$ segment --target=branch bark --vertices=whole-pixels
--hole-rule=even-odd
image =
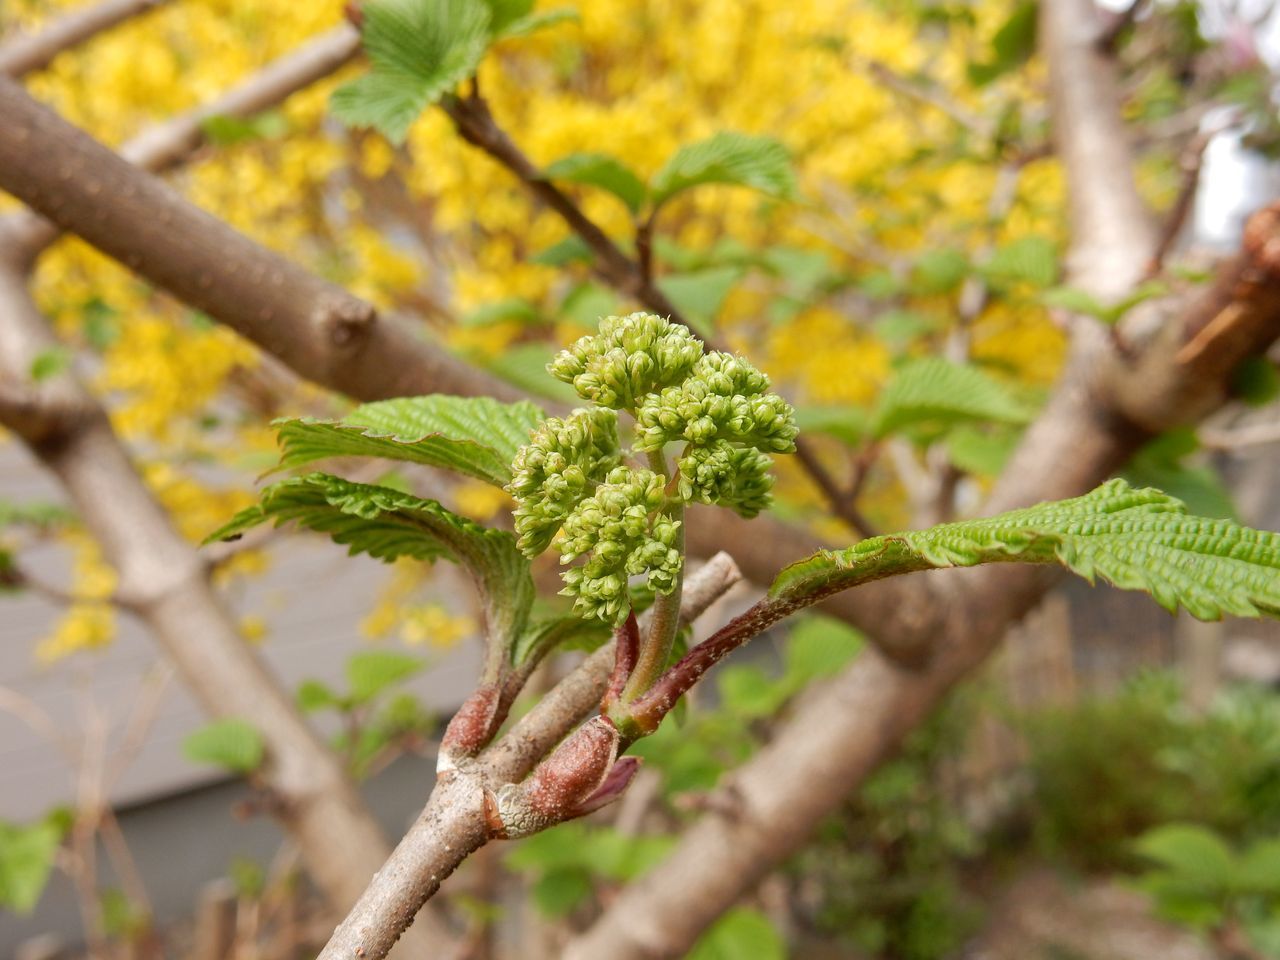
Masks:
[[[244,335],[306,377],[345,393],[379,399],[425,393],[486,394],[514,400],[514,388],[475,370],[422,339],[405,325],[378,315],[373,306],[257,244],[218,219],[192,205],[162,181],[148,175],[32,99],[14,82],[0,77],[0,114],[7,132],[0,140],[0,186],[64,229],[69,229],[150,281]]]
[[[76,9],[30,33],[20,35],[0,45],[0,73],[14,79],[46,66],[58,55],[129,19],[151,11],[165,4],[169,0],[106,0],[98,4]]]
[[[385,837],[333,756],[297,712],[289,695],[269,674],[238,633],[233,620],[210,585],[202,558],[177,532],[132,465],[100,405],[67,373],[39,385],[25,406],[0,405],[0,422],[17,434],[48,469],[57,476],[118,576],[117,601],[144,621],[208,714],[244,718],[262,733],[269,760],[260,775],[278,797],[281,821],[305,853],[310,873],[332,903],[340,907],[354,902],[389,850]],[[0,259],[0,376],[13,383],[26,383],[33,359],[57,344],[30,297],[23,264]],[[433,917],[426,919],[428,935],[445,943],[449,932]]]
[[[32,100],[17,87],[0,78],[0,121],[10,133],[0,140],[0,187],[186,302],[223,321],[301,375],[331,389],[365,401],[434,392],[518,398],[515,389],[425,343],[392,318],[375,318],[372,306],[315,277],[221,223]],[[784,561],[802,557],[825,545],[810,534],[764,516],[748,522],[719,509],[711,523],[708,508],[690,510],[689,545],[697,555],[709,557],[722,548],[732,552],[748,579],[768,584]],[[899,604],[900,588],[887,582],[873,590],[836,597],[823,608],[863,628],[895,658],[910,663],[921,656],[920,638],[928,636],[936,607],[930,603]],[[324,330],[324,320],[344,310],[369,318],[356,342],[339,342]],[[222,290],[220,314],[205,305],[215,277],[224,278],[236,295],[228,298]],[[886,609],[896,610],[891,628],[879,629]],[[130,246],[135,240],[145,244],[145,253]]]
[[[613,641],[591,654],[505,735],[473,761],[441,774],[424,810],[351,912],[335,932],[317,960],[344,960],[353,956],[376,960],[385,956],[421,908],[462,861],[489,839],[484,813],[484,791],[522,780],[558,742],[595,711],[606,688],[614,657]],[[730,557],[720,553],[689,578],[680,613],[682,622],[691,622],[742,577]]]

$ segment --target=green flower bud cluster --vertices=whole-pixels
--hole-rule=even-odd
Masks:
[[[703,355],[703,346],[686,327],[648,313],[635,313],[624,317],[610,316],[601,321],[599,334],[581,338],[557,356],[547,368],[557,379],[571,384],[582,398],[608,408],[633,410],[645,396],[667,386],[680,383]]]
[[[735,447],[726,441],[718,440],[707,446],[696,447],[678,461],[678,489],[681,500],[729,506],[745,518],[752,518],[769,505],[774,478],[769,472],[772,462],[769,456],[752,447]]]
[[[566,588],[561,593],[575,597],[575,610],[584,617],[598,617],[615,624],[631,610],[627,587],[629,577],[647,573],[649,586],[660,594],[672,591],[684,559],[677,546],[680,523],[660,511],[666,502],[664,478],[650,470],[619,467],[612,470],[593,495],[583,500],[565,522],[560,561],[565,564],[586,555],[586,563],[563,572]]]
[[[778,395],[769,393],[770,379],[744,359],[723,352],[713,352],[702,358],[682,383],[646,397],[636,413],[637,427],[636,449],[645,451],[658,450],[667,442],[682,441],[699,447],[720,440],[741,443],[767,451],[787,453],[795,450],[794,440],[798,432],[792,407]]]
[[[504,489],[518,502],[514,515],[519,548],[531,558],[545,550],[568,516],[605,476],[619,464],[621,459],[617,429],[617,414],[611,410],[592,408],[576,411],[566,419],[549,418],[532,434],[528,443],[519,449],[512,466],[513,479]]]
[[[521,550],[531,557],[545,550],[562,527],[561,563],[580,562],[564,571],[565,594],[575,598],[575,609],[582,615],[617,622],[630,610],[628,579],[644,574],[655,593],[670,594],[677,584],[682,564],[681,504],[694,501],[731,507],[744,516],[753,517],[768,505],[772,485],[770,452],[792,452],[797,431],[791,406],[769,391],[769,379],[745,360],[723,352],[707,353],[688,329],[649,313],[602,319],[599,334],[582,338],[554,358],[547,370],[598,406],[545,422],[517,454],[507,491],[516,499],[515,524]],[[652,470],[623,464],[615,411],[628,410],[636,417],[636,452],[650,454]],[[658,469],[663,445],[674,441],[682,444],[673,485]]]

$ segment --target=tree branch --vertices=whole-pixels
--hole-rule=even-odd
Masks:
[[[196,208],[163,182],[148,175],[32,99],[13,82],[0,77],[0,117],[7,133],[0,140],[0,185],[64,229],[68,229],[190,305],[223,322],[278,357],[303,376],[349,394],[373,394],[381,398],[438,392],[515,398],[517,391],[503,382],[475,370],[418,337],[410,328],[389,318],[379,318],[373,306],[257,244],[213,216]]]
[[[634,260],[621,250],[581,209],[571,198],[549,181],[497,123],[484,99],[476,93],[467,97],[446,101],[444,107],[463,139],[480,149],[510,171],[537,197],[558,214],[595,254],[593,268],[597,275],[620,292],[633,298],[655,313],[688,327],[690,322],[654,282],[652,259],[652,216],[640,225],[637,236],[638,258]],[[800,438],[796,451],[802,467],[828,501],[835,514],[863,537],[874,535],[874,531],[853,502],[832,478],[809,443]],[[725,349],[713,339],[696,334],[714,349]]]
[[[612,669],[614,650],[612,641],[589,656],[534,707],[511,731],[474,760],[441,774],[426,807],[347,918],[337,929],[317,960],[344,960],[353,956],[376,960],[386,955],[420,909],[464,859],[489,840],[484,813],[484,791],[495,791],[503,784],[521,781],[556,744],[596,710]],[[682,621],[691,622],[741,577],[730,556],[720,553],[689,578],[680,613]]]
[[[150,127],[121,146],[118,153],[128,161],[152,173],[163,173],[189,160],[194,153],[207,142],[203,124],[212,117],[249,117],[278,105],[294,93],[329,75],[354,58],[359,51],[360,38],[357,31],[349,25],[343,25],[318,37],[271,62],[213,101]],[[61,228],[40,214],[28,210],[6,217],[2,226],[9,239],[9,249],[17,251],[20,244],[32,261],[61,235]]]
[[[22,34],[6,41],[0,47],[0,75],[17,78],[46,66],[58,55],[129,19],[151,11],[165,4],[169,0],[104,0],[96,5],[78,8],[28,34]]]

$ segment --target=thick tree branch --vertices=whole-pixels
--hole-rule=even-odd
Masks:
[[[1046,53],[1054,127],[1054,145],[1068,177],[1072,244],[1068,267],[1070,272],[1096,296],[1115,299],[1125,294],[1139,278],[1155,246],[1155,233],[1149,214],[1134,185],[1132,157],[1127,132],[1121,118],[1115,63],[1097,47],[1101,29],[1093,0],[1055,0],[1041,4],[1039,32]]]
[[[22,91],[0,79],[0,122],[14,133],[0,140],[0,186],[46,213],[62,211],[61,226],[75,232],[159,285],[167,281],[169,267],[180,275],[168,292],[200,307],[201,278],[229,274],[238,296],[225,310],[225,322],[299,374],[329,388],[365,401],[437,391],[514,399],[514,389],[428,345],[388,318],[371,323],[365,344],[356,347],[352,360],[310,320],[312,309],[322,313],[332,298],[373,314],[369,305],[312,276],[190,205],[179,196],[26,97]],[[748,579],[768,584],[783,562],[807,555],[824,544],[810,534],[763,516],[747,522],[723,510],[694,508],[688,528],[690,550],[705,557],[722,548],[732,552]],[[901,603],[901,589],[887,583],[835,598],[824,608],[866,630],[894,656],[909,661],[921,654],[920,640],[931,635],[936,604],[921,601],[921,590],[911,591],[917,603]],[[154,256],[133,256],[127,243],[105,231],[98,214],[99,199],[127,237],[144,235]],[[174,232],[188,237],[212,224],[210,237],[183,249],[167,242],[168,233],[147,226],[166,221]],[[91,178],[85,183],[74,177],[48,188],[48,171],[65,166]],[[297,291],[298,298],[279,310],[283,290]],[[107,173],[114,188],[107,192],[98,171]],[[272,264],[282,266],[278,273],[265,271]]]
[[[21,34],[0,44],[0,73],[14,79],[46,66],[58,55],[127,20],[155,9],[165,4],[169,0],[104,0],[98,4],[78,8],[28,34]]]
[[[504,736],[476,759],[442,774],[423,812],[320,955],[319,960],[344,960],[353,956],[377,960],[384,957],[421,908],[460,863],[489,839],[484,814],[484,791],[522,780],[549,751],[597,709],[611,671],[614,653],[612,641],[590,656],[546,696]],[[680,613],[683,622],[691,622],[741,578],[728,554],[718,554],[689,578]]]
[[[151,127],[122,145],[119,152],[126,160],[153,173],[163,173],[186,161],[206,142],[204,123],[212,117],[249,117],[278,105],[294,93],[329,75],[351,60],[359,51],[359,34],[352,26],[344,25],[318,37],[273,61],[213,101]],[[38,213],[26,211],[8,217],[3,227],[12,244],[22,244],[31,260],[62,234],[59,227]]]
[[[26,414],[14,407],[0,407],[0,423],[15,432],[60,481],[118,577],[117,600],[146,623],[204,708],[212,715],[242,717],[262,733],[269,761],[260,775],[279,799],[282,824],[298,841],[315,881],[336,907],[353,903],[390,848],[335,758],[296,711],[291,698],[268,673],[238,633],[233,620],[211,588],[202,558],[177,532],[132,465],[102,409],[68,373],[43,382]],[[0,379],[24,384],[35,357],[57,345],[30,296],[22,263],[15,264],[0,256]],[[428,932],[443,938],[447,933],[432,917]]]
[[[162,181],[148,175],[38,103],[13,82],[0,77],[0,116],[6,131],[0,142],[0,186],[63,228],[69,229],[181,300],[223,322],[278,357],[303,376],[348,394],[375,394],[379,398],[438,392],[515,397],[513,387],[466,366],[391,318],[379,318],[373,306],[257,244],[213,216],[195,207]]]

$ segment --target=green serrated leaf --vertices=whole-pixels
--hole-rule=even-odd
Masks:
[[[1231,521],[1190,516],[1181,502],[1154,489],[1136,489],[1116,478],[1082,497],[1039,505],[989,518],[946,524],[928,530],[871,538],[843,551],[822,551],[783,570],[770,588],[770,597],[781,606],[803,606],[831,593],[874,579],[921,570],[995,562],[1057,563],[1092,582],[1099,577],[1121,588],[1144,591],[1171,613],[1182,607],[1199,619],[1214,620],[1228,614],[1245,617],[1280,616],[1280,534],[1249,529]]]
[[[357,704],[367,703],[388,688],[409,678],[425,668],[426,663],[422,658],[395,651],[375,650],[360,652],[352,655],[345,666],[352,699]]]
[[[820,407],[796,407],[795,412],[795,420],[802,433],[820,433],[836,438],[852,446],[861,442],[868,432],[868,413],[859,407],[849,406],[822,406]]]
[[[1054,243],[1044,236],[1028,235],[1009,242],[995,251],[981,269],[988,280],[998,283],[1022,282],[1046,288],[1054,282],[1058,274],[1057,249]]]
[[[429,562],[441,557],[465,566],[475,582],[484,602],[486,626],[490,636],[512,644],[523,632],[535,593],[528,561],[517,548],[514,536],[504,531],[490,529],[453,513],[434,500],[425,500],[387,488],[350,482],[330,475],[318,473],[282,481],[263,490],[259,504],[245,509],[204,542],[232,538],[270,519],[279,525],[293,520],[310,529],[329,534],[335,542],[349,546],[349,554],[366,553],[383,561],[405,556]]]
[[[232,718],[209,724],[190,734],[183,742],[183,753],[190,761],[215,765],[239,774],[249,774],[262,765],[265,752],[264,742],[259,731],[245,720]]]
[[[483,358],[485,369],[525,391],[565,405],[581,404],[581,400],[571,385],[555,379],[546,370],[547,363],[559,347],[549,343],[523,343],[507,349],[498,354]]]
[[[698,185],[715,183],[743,186],[780,198],[793,198],[798,191],[787,148],[774,138],[722,131],[705,140],[679,149],[655,175],[651,183],[652,202],[657,207],[682,191]]]
[[[38,902],[47,883],[64,831],[53,819],[47,818],[28,825],[0,821],[0,907],[22,914],[30,913]]]
[[[315,680],[305,680],[300,684],[295,698],[300,710],[308,713],[341,705],[341,698],[330,688],[322,682]]]
[[[948,432],[946,441],[949,458],[956,468],[967,473],[987,477],[995,477],[1003,470],[1021,438],[1021,431],[1013,429],[982,430],[970,424],[964,424]]]
[[[508,321],[517,321],[523,324],[532,324],[541,321],[541,315],[537,307],[526,298],[512,297],[481,306],[462,317],[458,324],[463,327],[480,327]]]
[[[931,357],[910,361],[903,365],[881,393],[871,421],[871,432],[877,437],[883,437],[923,422],[949,422],[972,420],[1012,423],[1027,423],[1033,415],[1009,388],[975,366],[955,364],[940,358]]]
[[[560,312],[567,319],[580,326],[595,329],[598,325],[601,317],[618,314],[619,301],[617,295],[611,290],[593,281],[585,281],[574,286],[565,297],[560,306]],[[549,349],[548,357],[555,351]],[[543,363],[545,373],[545,359]]]
[[[1197,888],[1206,892],[1224,891],[1231,885],[1236,868],[1236,858],[1225,842],[1210,829],[1194,824],[1167,824],[1148,831],[1135,842],[1135,848],[1141,854],[1182,879],[1191,881]]]
[[[365,456],[408,461],[451,470],[503,487],[511,479],[510,465],[519,447],[528,441],[529,433],[546,415],[528,400],[508,405],[487,397],[461,397],[445,395],[430,395],[363,404],[336,422],[310,419],[277,421],[278,439],[283,451],[280,469],[290,469],[328,457]]]
[[[528,262],[539,265],[553,267],[560,267],[576,262],[590,263],[595,254],[585,240],[574,234],[531,256]]]
[[[745,271],[738,266],[721,266],[684,274],[668,274],[658,279],[658,286],[671,300],[698,333],[709,337],[714,333],[715,321],[728,294],[741,279]]]
[[[1038,2],[1034,0],[1026,0],[1017,4],[992,39],[992,55],[990,61],[971,63],[968,69],[969,77],[976,86],[983,86],[1023,64],[1034,53],[1036,42]]]
[[[532,659],[538,660],[554,649],[578,649],[593,650],[609,640],[612,634],[611,627],[596,618],[586,620],[575,615],[565,615],[541,618],[531,621],[522,635],[517,640],[512,649],[511,662],[517,667]]]
[[[578,183],[599,187],[619,198],[634,215],[644,204],[647,192],[644,184],[634,172],[617,158],[601,153],[582,152],[568,155],[549,165],[544,171],[544,176],[549,179]]]
[[[473,0],[370,0],[362,5],[364,49],[371,63],[371,72],[334,92],[331,102],[333,113],[350,126],[374,126],[395,143],[402,142],[412,122],[423,110],[476,71],[490,40],[490,6]]]
[[[556,8],[551,10],[534,12],[511,22],[495,39],[502,39],[522,37],[547,28],[566,22],[576,22],[581,19],[578,11],[568,8]]]
[[[788,636],[784,657],[785,669],[785,681],[790,692],[797,692],[812,681],[831,676],[840,671],[856,655],[863,645],[862,635],[847,624],[826,616],[807,616],[797,622]]]
[[[1233,879],[1233,885],[1238,891],[1280,897],[1280,837],[1253,842],[1240,856],[1238,869]]]
[[[534,5],[533,0],[480,0],[489,10],[489,28],[493,36],[501,36],[510,25],[525,17],[531,12]]]
[[[686,960],[785,960],[787,954],[784,941],[765,916],[757,910],[737,906],[724,914],[696,943],[687,955]]]
[[[940,249],[926,252],[917,260],[912,269],[911,280],[913,292],[929,295],[944,294],[956,289],[969,273],[970,267],[968,259],[962,251],[951,249]]]

